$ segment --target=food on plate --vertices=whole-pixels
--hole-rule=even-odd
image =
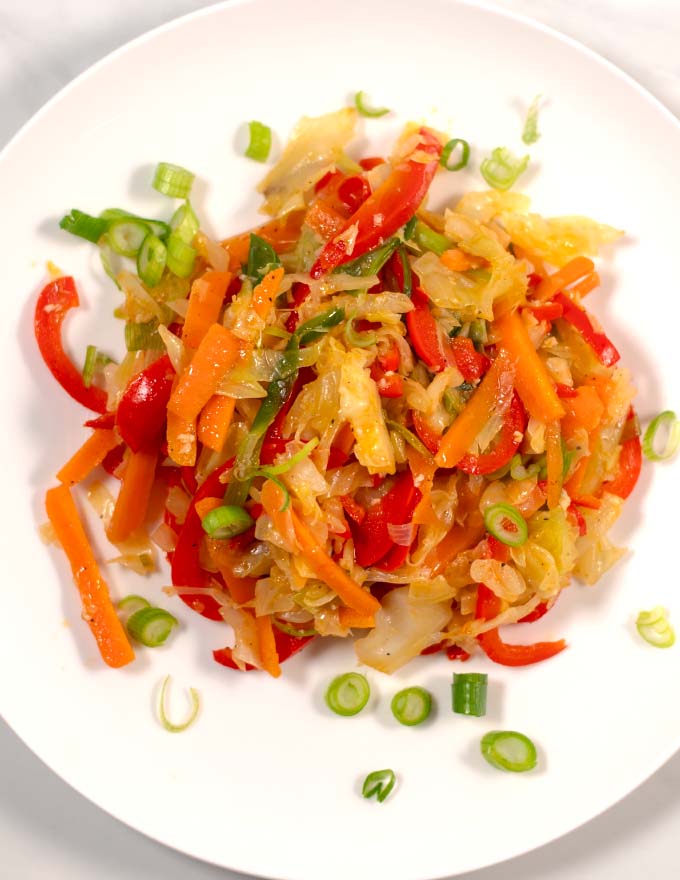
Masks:
[[[117,554],[115,561],[144,575],[157,568],[157,547],[168,555],[174,594],[199,614],[232,628],[215,629],[215,661],[230,668],[280,674],[281,663],[317,638],[354,638],[359,661],[389,674],[424,652],[461,660],[480,650],[496,663],[525,666],[562,652],[565,641],[506,644],[502,628],[546,615],[574,577],[592,585],[622,556],[607,536],[640,475],[641,451],[633,385],[614,345],[585,306],[600,282],[592,257],[622,233],[585,217],[544,217],[532,211],[527,196],[508,190],[526,163],[500,147],[489,158],[484,173],[495,189],[460,193],[453,174],[447,204],[441,211],[424,206],[432,181],[469,161],[469,145],[422,125],[408,125],[387,157],[350,158],[347,149],[356,132],[357,109],[346,108],[319,118],[304,118],[259,187],[269,219],[255,230],[216,241],[203,231],[189,199],[194,174],[169,162],[159,164],[153,184],[162,194],[183,200],[169,221],[145,219],[119,208],[95,216],[73,210],[61,227],[98,245],[105,269],[123,294],[115,315],[122,320],[127,352],[117,362],[91,344],[83,371],[74,366],[61,344],[62,321],[79,302],[74,279],[59,276],[44,287],[35,309],[36,338],[46,364],[70,396],[93,411],[82,446],[57,474],[60,486],[48,491],[48,514],[82,593],[85,612],[106,663],[123,666],[134,654],[94,559],[73,500],[74,486],[82,482]],[[483,695],[459,697],[472,715],[480,712]]]
[[[537,763],[537,751],[533,742],[524,734],[514,731],[491,731],[484,735],[480,744],[482,754],[489,764],[498,769],[513,772],[525,772],[533,769]]]

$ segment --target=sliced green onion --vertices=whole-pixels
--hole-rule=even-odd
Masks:
[[[432,706],[432,696],[425,688],[414,686],[403,689],[396,694],[391,701],[391,711],[398,722],[406,726],[414,726],[422,723],[429,717]]]
[[[475,345],[483,345],[487,343],[488,339],[487,322],[483,319],[477,319],[470,322],[469,337]]]
[[[528,528],[526,522],[515,506],[500,503],[489,506],[484,513],[484,523],[488,532],[504,544],[513,547],[522,546],[528,539]],[[514,529],[507,527],[506,521],[510,522]]]
[[[647,428],[643,436],[642,447],[646,458],[652,461],[662,461],[670,459],[677,451],[680,444],[680,422],[673,411],[664,411],[655,417]],[[657,452],[657,432],[666,430],[666,439],[663,449]]]
[[[357,715],[366,705],[370,696],[370,686],[365,676],[355,672],[350,672],[336,677],[330,684],[325,695],[325,699],[328,706],[336,714],[347,717]]]
[[[167,242],[167,265],[169,270],[178,277],[183,278],[189,277],[193,273],[196,256],[195,249],[182,240],[181,236],[171,232]]]
[[[350,318],[346,323],[344,331],[344,335],[347,342],[350,346],[360,348],[366,348],[375,344],[377,340],[377,336],[375,332],[357,332],[353,326],[354,319]]]
[[[537,95],[533,100],[528,110],[522,134],[522,139],[525,144],[530,145],[538,141],[540,137],[537,126],[538,120],[538,113],[541,97],[541,95]]]
[[[284,500],[282,505],[279,509],[279,512],[284,512],[290,507],[290,493],[285,485],[276,475],[266,474],[267,478],[280,488],[284,496]]]
[[[513,772],[523,772],[533,769],[537,762],[537,754],[535,746],[531,740],[523,734],[515,731],[492,731],[484,735],[481,741],[481,751],[484,758],[495,768]]]
[[[382,803],[388,796],[394,788],[396,781],[396,775],[390,768],[384,770],[374,771],[367,775],[363,783],[362,792],[363,797],[368,799],[375,795],[378,802]]]
[[[103,234],[106,232],[108,225],[107,221],[87,214],[76,209],[72,209],[70,213],[64,216],[59,223],[60,228],[76,236],[80,237],[93,243],[97,243]]]
[[[166,694],[172,676],[168,675],[164,680],[161,689],[159,700],[159,719],[162,725],[168,732],[175,733],[183,732],[191,726],[197,718],[200,708],[200,695],[196,689],[190,687],[189,691],[191,702],[191,710],[189,715],[185,721],[179,724],[176,724],[169,721],[165,707],[166,699]]]
[[[131,218],[125,218],[110,222],[107,233],[108,242],[113,250],[118,254],[125,257],[135,257],[140,249],[144,240],[151,232],[150,227],[143,221]]]
[[[492,151],[492,155],[481,162],[480,170],[484,179],[492,188],[503,191],[510,189],[527,167],[529,160],[529,155],[519,158],[515,156],[510,150],[504,147],[498,147]]]
[[[281,263],[277,253],[271,245],[261,237],[251,232],[249,242],[249,247],[248,258],[246,268],[246,274],[255,286],[259,284],[268,272],[280,266]]]
[[[286,623],[272,616],[272,622],[275,627],[282,632],[297,638],[303,638],[317,635],[317,631],[313,628],[309,628],[301,629]]]
[[[412,293],[412,272],[406,249],[402,244],[400,244],[398,250],[400,260],[402,268],[403,278],[403,287],[402,291],[405,295],[410,297]]]
[[[209,511],[202,519],[202,528],[209,536],[219,540],[231,538],[246,531],[254,524],[254,520],[244,508],[232,505],[224,505]]]
[[[175,212],[170,222],[170,227],[171,231],[187,244],[191,245],[195,236],[199,230],[200,226],[198,219],[188,198]]]
[[[99,241],[99,251],[101,263],[104,270],[111,280],[115,283],[116,287],[120,289],[120,285],[117,278],[117,274],[113,265],[114,254],[108,242],[108,238],[105,234]]]
[[[403,237],[406,242],[413,237],[415,228],[417,223],[417,216],[414,214],[409,221],[405,224],[403,233]]]
[[[245,153],[247,157],[260,162],[266,161],[271,150],[272,136],[271,128],[263,123],[256,121],[251,121],[249,124],[249,143]]]
[[[306,443],[301,449],[279,464],[258,468],[258,474],[263,475],[269,478],[288,472],[297,464],[307,458],[319,443],[319,438],[316,437]]]
[[[86,354],[82,373],[83,383],[86,388],[91,386],[97,361],[97,347],[89,344],[86,349]]]
[[[170,231],[170,226],[166,222],[149,218],[141,217],[123,209],[115,208],[109,208],[100,213],[100,218],[110,221],[122,219],[131,219],[140,221],[149,226],[154,235],[162,239],[166,238]]]
[[[523,465],[523,457],[519,454],[515,454],[511,460],[509,472],[512,479],[517,481],[522,480],[540,473],[542,464],[538,461],[534,462],[527,466]]]
[[[155,607],[142,607],[130,616],[126,625],[129,632],[139,642],[147,647],[156,647],[164,644],[172,630],[178,623],[175,617],[163,609]]]
[[[264,328],[263,333],[267,335],[279,338],[286,340],[290,339],[292,334],[282,328],[273,325]]]
[[[423,250],[428,250],[434,252],[439,256],[447,250],[453,247],[453,242],[445,236],[432,229],[421,221],[417,221],[414,231],[413,239],[419,246]]]
[[[295,341],[297,345],[302,346],[306,345],[317,340],[331,329],[341,323],[345,318],[345,310],[340,307],[332,307],[326,311],[308,320],[298,327],[289,342],[289,346]]]
[[[189,196],[195,177],[193,173],[182,167],[171,163],[161,162],[156,167],[152,185],[157,191],[170,197],[184,199]]]
[[[403,425],[397,422],[390,420],[386,420],[386,426],[400,436],[407,443],[418,452],[427,460],[431,461],[432,457],[431,453],[414,432],[411,431]]]
[[[131,615],[142,609],[151,607],[149,602],[143,597],[135,594],[131,594],[120,600],[117,604],[117,608],[126,614]]]
[[[160,282],[166,266],[167,258],[167,249],[163,242],[151,232],[144,239],[137,255],[137,270],[140,280],[148,287],[154,287]]]
[[[165,347],[158,331],[158,324],[155,319],[144,323],[126,322],[124,330],[125,342],[128,351],[160,350]]]
[[[387,262],[400,243],[398,238],[392,237],[376,248],[359,257],[354,260],[339,266],[335,271],[339,273],[346,274],[356,277],[366,277],[372,275],[376,275]]]
[[[637,629],[642,638],[654,647],[665,648],[672,646],[675,641],[675,633],[668,619],[667,612],[663,607],[657,606],[650,611],[643,611],[639,613],[636,622]]]
[[[488,675],[483,673],[454,673],[452,688],[452,708],[454,713],[479,717],[486,715]]]
[[[361,116],[372,118],[378,118],[384,116],[390,112],[389,108],[381,107],[373,108],[368,105],[366,96],[363,91],[360,91],[355,94],[355,106]]]
[[[452,172],[461,170],[467,166],[470,155],[470,147],[468,142],[460,138],[450,139],[444,147],[440,159],[440,165]],[[461,152],[460,159],[453,165],[449,164],[449,160],[452,153],[459,145],[461,145]]]

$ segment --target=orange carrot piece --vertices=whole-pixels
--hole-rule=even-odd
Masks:
[[[168,404],[168,410],[188,422],[195,421],[200,412],[214,394],[222,380],[237,361],[240,351],[239,341],[229,330],[218,324],[212,324],[202,340],[191,361],[177,381]]]
[[[107,585],[101,574],[68,487],[63,484],[47,491],[45,500],[47,515],[71,566],[74,581],[82,600],[83,614],[96,640],[101,656],[107,665],[118,668],[131,662],[135,655],[129,640],[112,604]]]
[[[556,293],[569,285],[578,281],[584,276],[594,272],[595,267],[593,261],[583,256],[579,256],[574,258],[559,270],[543,279],[533,294],[533,298],[542,301],[551,299]]]
[[[441,574],[452,561],[461,553],[476,545],[483,537],[486,529],[481,525],[474,525],[468,526],[454,525],[444,538],[427,556],[424,564],[431,572],[431,577]]]
[[[364,629],[375,627],[375,619],[374,615],[367,615],[359,613],[352,609],[346,606],[341,606],[338,610],[339,623],[343,626],[349,628],[359,628]]]
[[[310,205],[305,218],[305,223],[324,241],[328,241],[341,231],[347,223],[346,219],[337,211],[323,199],[318,198]]]
[[[281,674],[277,649],[273,629],[271,615],[263,615],[265,616],[255,617],[256,630],[258,635],[260,654],[263,669],[273,677],[278,678]]]
[[[235,399],[222,395],[214,395],[202,410],[199,418],[197,431],[198,439],[203,445],[217,452],[221,452],[225,442],[232,420],[235,407]]]
[[[168,410],[166,436],[168,448],[168,454],[175,464],[182,466],[195,466],[197,453],[196,425],[195,420],[186,420]]]
[[[444,266],[452,271],[459,272],[463,272],[472,268],[477,264],[466,253],[459,248],[452,248],[443,252],[440,257],[440,261]]]
[[[234,574],[233,568],[242,558],[242,552],[233,548],[230,541],[207,538],[208,554],[217,567],[226,585],[232,599],[238,604],[244,604],[253,600],[255,595],[255,586],[258,578],[248,577],[240,577]]]
[[[514,374],[513,358],[506,352],[501,350],[484,378],[466,405],[442,438],[434,460],[439,467],[452,468],[463,458],[472,445],[475,439],[487,423],[500,397],[507,392],[508,373]]]
[[[107,533],[110,541],[116,543],[123,541],[144,524],[154,480],[158,456],[157,451],[140,451],[130,454],[122,476],[120,488]]]
[[[233,276],[230,272],[207,271],[193,282],[188,303],[188,308],[182,332],[182,340],[189,348],[196,349],[212,324],[217,323],[227,290]]]
[[[101,463],[108,453],[121,442],[112,429],[95,429],[91,435],[62,468],[57,472],[57,478],[63,483],[71,485],[79,482],[85,478]]]
[[[263,487],[261,495],[261,501],[266,512],[271,518],[275,528],[286,538],[289,534],[289,524],[292,524],[295,538],[302,555],[318,577],[334,590],[346,605],[362,615],[372,615],[379,610],[380,604],[377,599],[359,585],[328,555],[307,526],[290,507],[285,511],[281,511],[284,499],[282,489],[271,481],[267,481]]]
[[[253,230],[255,234],[267,241],[278,253],[284,253],[293,249],[299,240],[301,228],[305,218],[305,210],[296,210],[274,219]],[[230,263],[229,267],[232,272],[240,272],[241,266],[247,262],[250,243],[250,232],[246,232],[225,240],[221,244],[229,254]]]
[[[562,399],[562,403],[566,412],[561,425],[562,435],[566,438],[572,437],[578,428],[583,428],[589,433],[599,426],[605,407],[595,387],[588,385],[584,385],[576,389],[576,396]]]
[[[223,499],[215,497],[205,497],[195,503],[195,510],[201,520],[211,511],[223,505],[224,503]]]
[[[433,458],[426,458],[411,446],[407,446],[406,453],[415,486],[421,491],[421,499],[415,509],[412,518],[413,525],[428,524],[437,525],[439,521],[431,505],[431,492],[435,473],[437,469],[437,464]]]
[[[557,419],[547,424],[545,433],[546,445],[547,487],[547,497],[548,507],[551,511],[559,505],[562,490],[563,476],[563,456],[560,423]]]
[[[536,351],[519,312],[515,311],[504,316],[497,321],[496,326],[501,351],[505,351],[515,363],[516,374],[515,379],[516,390],[530,414],[540,421],[546,423],[563,418],[565,412],[549,373]]]
[[[589,294],[593,290],[599,286],[601,280],[599,274],[596,272],[592,272],[584,277],[583,279],[569,288],[570,297],[576,295],[577,297],[582,298]]]
[[[261,282],[257,285],[253,291],[252,300],[252,306],[257,315],[262,319],[266,319],[272,308],[277,295],[284,275],[284,271],[283,267],[278,267],[265,275]]]

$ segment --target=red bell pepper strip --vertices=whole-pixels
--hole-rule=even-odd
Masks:
[[[635,436],[624,442],[621,446],[618,465],[618,471],[614,479],[603,484],[602,490],[611,493],[624,499],[629,497],[636,485],[641,471],[642,461],[642,451],[639,437]]]
[[[412,297],[412,301],[415,308],[406,314],[405,318],[411,345],[418,356],[432,372],[440,372],[456,362],[451,349],[446,347],[443,335],[430,311],[428,298],[420,288],[415,288]]]
[[[475,350],[472,340],[465,337],[456,337],[449,341],[453,352],[454,362],[466,382],[472,382],[480,379],[486,372],[490,365],[490,360],[484,355]]]
[[[387,526],[407,523],[412,519],[413,513],[422,496],[421,491],[415,487],[410,469],[399,473],[389,491],[374,505],[367,507],[365,517],[360,525],[353,521],[349,523],[354,541],[355,557],[357,564],[365,568],[377,563],[389,554],[394,547],[401,549],[390,537]]]
[[[604,332],[595,328],[587,312],[578,306],[562,293],[557,293],[554,297],[555,302],[563,306],[563,318],[569,323],[581,334],[585,341],[592,349],[600,362],[606,366],[613,366],[620,358],[620,354]]]
[[[88,420],[83,423],[85,427],[89,427],[95,429],[111,429],[115,426],[116,412],[106,412],[104,414]]]
[[[467,454],[455,465],[458,469],[470,474],[489,474],[508,464],[521,444],[526,426],[526,415],[522,404],[517,394],[515,393],[511,404],[504,416],[503,424],[493,448],[488,452],[477,454]]]
[[[542,618],[556,603],[559,594],[550,602],[547,601],[539,603],[533,611],[526,615],[517,622],[521,623],[527,623],[534,622]]]
[[[45,363],[54,377],[73,399],[95,412],[105,414],[107,410],[107,394],[100,388],[94,386],[86,387],[81,373],[73,364],[64,351],[61,336],[61,325],[69,309],[79,306],[79,299],[73,278],[67,275],[56,279],[45,286],[37,300],[34,318],[34,330],[39,349]]]
[[[549,303],[528,307],[530,311],[538,321],[552,321],[563,316],[564,312],[564,308],[562,304],[558,302],[556,303]]]
[[[484,652],[492,661],[504,666],[521,666],[533,664],[549,658],[562,651],[566,646],[566,642],[562,640],[551,642],[540,642],[530,645],[522,645],[508,644],[502,641],[498,628],[477,635],[477,639]],[[476,611],[476,619],[487,620],[491,619],[499,614],[501,607],[501,600],[487,587],[483,584],[479,584]]]
[[[122,395],[116,414],[116,423],[122,438],[133,452],[157,448],[164,436],[167,416],[167,405],[171,394],[175,372],[168,356],[164,355],[144,370],[133,377]]]
[[[579,536],[582,537],[587,534],[587,523],[577,504],[573,500],[567,509],[567,513],[572,515],[574,519],[579,532]]]
[[[369,171],[378,166],[386,163],[385,159],[381,157],[367,157],[359,160],[359,164],[365,171]]]
[[[312,278],[317,279],[351,259],[357,259],[379,245],[393,234],[411,218],[424,199],[437,170],[442,149],[442,145],[434,133],[425,127],[419,130],[419,142],[412,154],[397,165],[383,184],[367,198],[354,214],[348,219],[343,230],[325,245],[310,272]],[[353,247],[349,251],[346,233],[353,227],[357,227]],[[429,160],[420,162],[425,156],[431,156]]]
[[[393,399],[402,397],[404,392],[404,387],[403,376],[396,374],[384,375],[378,377],[376,381],[380,397]]]
[[[367,180],[362,175],[354,175],[341,182],[337,190],[338,196],[347,209],[354,214],[370,195],[371,190]]]
[[[274,635],[279,663],[283,662],[301,650],[316,637],[310,636],[296,637],[283,632],[274,627]],[[224,648],[213,651],[213,657],[216,662],[226,667],[240,671],[232,656],[232,650],[229,646]],[[244,671],[251,671],[257,668],[247,663]]]

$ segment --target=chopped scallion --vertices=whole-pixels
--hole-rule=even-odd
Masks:
[[[350,346],[358,348],[366,348],[375,344],[377,340],[377,336],[375,332],[357,332],[354,328],[354,319],[350,318],[345,325],[344,333],[346,341]]]
[[[170,226],[171,232],[177,236],[188,245],[191,245],[200,227],[199,221],[188,198],[175,212],[170,222]]]
[[[196,250],[184,241],[179,234],[171,233],[168,239],[167,246],[167,265],[169,270],[178,277],[183,278],[189,277],[193,273],[196,256]]]
[[[277,629],[286,634],[298,638],[303,638],[317,635],[317,631],[313,628],[300,628],[292,625],[280,620],[275,617],[272,617],[272,623]]]
[[[396,775],[390,768],[384,770],[374,771],[367,775],[363,783],[362,792],[363,797],[368,799],[375,795],[378,802],[382,803],[388,796],[394,788],[396,781]]]
[[[144,608],[150,607],[150,603],[143,597],[135,594],[131,594],[120,600],[117,604],[117,609],[128,615],[131,615]]]
[[[363,91],[360,91],[355,94],[355,105],[360,115],[370,118],[378,118],[384,116],[390,112],[389,108],[381,107],[373,108],[368,105],[366,96]]]
[[[452,172],[461,170],[467,166],[470,155],[470,147],[468,142],[460,138],[450,139],[444,147],[440,159],[440,165]],[[450,156],[460,144],[460,158],[455,164],[449,164]]]
[[[154,235],[162,239],[166,238],[170,231],[170,227],[166,222],[154,219],[141,217],[123,209],[117,208],[109,208],[100,213],[100,218],[110,221],[125,219],[130,219],[140,221],[149,226]]]
[[[125,257],[136,257],[145,238],[152,232],[149,226],[143,221],[132,218],[125,218],[110,222],[108,227],[107,236],[108,242],[112,249],[118,254]]]
[[[203,530],[211,537],[220,540],[231,538],[246,531],[254,524],[254,520],[244,508],[233,505],[224,505],[209,511],[202,519]]]
[[[386,420],[386,426],[397,434],[414,449],[418,452],[428,461],[432,461],[432,456],[430,452],[414,432],[411,431],[400,423],[390,420]]]
[[[288,472],[297,464],[307,458],[319,443],[319,438],[313,438],[305,444],[302,448],[287,459],[275,465],[269,465],[258,468],[256,473],[271,479],[272,476],[277,476]]]
[[[108,225],[107,221],[87,214],[76,209],[72,209],[70,213],[64,216],[59,223],[60,228],[72,234],[94,243],[98,242],[102,235],[106,232]]]
[[[126,625],[129,632],[139,642],[147,647],[157,647],[164,644],[173,628],[177,625],[178,621],[173,615],[163,609],[149,606],[141,608],[133,613],[129,618]]]
[[[483,673],[454,673],[452,688],[452,708],[454,713],[481,717],[486,714],[488,675]]]
[[[497,539],[508,546],[515,547],[522,546],[528,539],[528,525],[516,507],[508,504],[499,503],[490,506],[484,513],[484,523],[487,531]]]
[[[414,726],[422,723],[429,717],[432,706],[432,696],[425,688],[414,686],[403,689],[396,694],[391,701],[391,711],[398,722],[406,726]]]
[[[533,769],[537,763],[537,754],[535,746],[531,740],[523,734],[515,731],[491,731],[484,736],[481,741],[481,752],[486,761],[496,768],[512,772],[523,772]]]
[[[412,238],[419,246],[423,250],[429,250],[440,256],[447,250],[454,246],[451,240],[432,229],[420,220],[416,224]]]
[[[410,297],[412,293],[412,272],[406,249],[403,244],[399,244],[398,252],[401,264],[403,277],[402,293]]]
[[[164,680],[161,688],[159,700],[159,719],[162,725],[168,732],[175,733],[183,732],[193,724],[197,717],[200,709],[200,695],[196,689],[190,687],[189,691],[191,702],[191,710],[189,715],[185,721],[179,724],[175,724],[169,721],[165,707],[167,690],[172,677],[169,674]]]
[[[193,173],[182,167],[171,163],[161,162],[156,167],[152,185],[157,191],[170,197],[184,199],[189,196],[195,176]]]
[[[525,144],[530,145],[539,140],[540,134],[537,127],[539,106],[540,105],[541,95],[537,95],[533,100],[528,110],[522,134],[522,139]]]
[[[82,372],[83,384],[87,389],[91,386],[97,359],[97,348],[93,345],[88,345],[86,349],[86,354]]]
[[[258,285],[267,273],[281,265],[280,259],[271,244],[256,234],[250,233],[248,258],[246,268],[246,274],[250,279],[254,286]]]
[[[639,613],[636,621],[636,625],[638,632],[647,642],[655,647],[662,648],[671,647],[675,641],[675,633],[668,619],[668,615],[666,609],[658,605],[650,611],[643,611]]]
[[[151,233],[144,239],[137,255],[137,270],[140,280],[147,286],[153,288],[159,283],[163,275],[167,261],[167,249],[163,242],[155,234]]]
[[[128,351],[156,350],[160,350],[165,347],[158,331],[158,324],[155,319],[144,323],[126,322],[124,330],[125,343]]]
[[[647,428],[643,436],[642,447],[646,458],[652,461],[664,461],[670,459],[677,451],[680,444],[680,422],[674,412],[669,410],[661,413],[654,418]],[[661,450],[658,446],[658,439],[661,439],[665,431],[665,443]]]
[[[529,160],[529,154],[519,159],[510,150],[504,147],[498,147],[492,151],[492,155],[481,162],[480,170],[484,179],[492,188],[503,191],[510,189],[527,167]]]
[[[245,153],[247,157],[260,162],[266,161],[271,150],[272,136],[271,128],[263,123],[256,121],[251,121],[249,124],[249,143]]]
[[[336,677],[330,684],[325,695],[325,700],[329,708],[338,715],[347,717],[357,715],[366,705],[370,696],[370,687],[366,677],[359,673],[351,672]]]

